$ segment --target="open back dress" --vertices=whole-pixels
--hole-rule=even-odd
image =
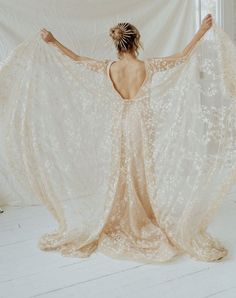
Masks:
[[[163,58],[145,58],[146,77],[135,98],[125,100],[114,87],[109,72],[113,60],[73,61],[53,46],[44,42],[38,34],[20,44],[5,60],[0,70],[0,117],[1,167],[15,188],[38,198],[49,210],[58,224],[57,228],[41,236],[38,243],[40,250],[57,250],[67,256],[87,257],[97,250],[114,258],[127,259],[148,263],[165,262],[180,254],[186,254],[198,260],[212,261],[225,256],[228,251],[220,241],[208,233],[207,227],[236,179],[236,48],[226,33],[215,25],[210,33],[199,41],[190,54],[169,63]]]

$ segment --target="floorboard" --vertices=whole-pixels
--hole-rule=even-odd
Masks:
[[[236,298],[236,259],[235,255],[236,249],[236,191],[232,190],[214,220],[209,227],[209,231],[224,243],[230,254],[223,260],[219,262],[204,262],[196,261],[186,256],[182,256],[176,261],[172,263],[148,264],[112,259],[98,252],[87,258],[64,257],[56,252],[43,252],[37,246],[38,238],[44,233],[52,230],[56,227],[56,223],[44,206],[16,207],[4,206],[4,212],[0,216],[0,298],[28,298],[32,297],[65,298],[69,297],[84,298],[185,298]]]

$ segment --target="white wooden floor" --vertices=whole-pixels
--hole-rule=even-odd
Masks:
[[[4,213],[0,215],[0,298],[46,297],[51,298],[66,298],[70,297],[83,298],[206,298],[210,297],[217,298],[236,298],[236,192],[232,192],[224,202],[214,221],[209,227],[209,231],[223,242],[230,252],[226,259],[218,262],[197,262],[185,256],[172,263],[148,265],[132,262],[116,260],[105,256],[100,253],[95,253],[87,259],[64,257],[56,252],[44,252],[38,249],[37,242],[40,235],[51,230],[55,227],[55,221],[44,206],[36,206],[24,208],[14,207],[4,207]]]

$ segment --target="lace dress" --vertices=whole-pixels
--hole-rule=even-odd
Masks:
[[[115,89],[109,75],[110,64],[114,61],[107,59],[103,60],[75,62],[44,41],[37,35],[19,45],[6,60],[0,71],[1,125],[0,137],[2,142],[1,157],[5,172],[12,177],[12,184],[36,197],[47,207],[58,223],[58,228],[41,236],[38,244],[40,249],[60,251],[65,256],[87,257],[96,250],[115,258],[134,260],[147,263],[164,262],[184,253],[198,260],[212,261],[227,255],[227,250],[220,241],[207,232],[207,227],[236,179],[236,50],[231,40],[221,29],[215,26],[210,35],[199,42],[188,56],[172,61],[162,58],[145,58],[146,78],[134,99],[124,99]]]

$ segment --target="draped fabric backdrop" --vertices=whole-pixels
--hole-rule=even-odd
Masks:
[[[166,56],[182,50],[191,39],[196,30],[195,13],[195,0],[185,0],[150,0],[146,1],[136,0],[123,1],[109,0],[44,0],[40,1],[34,0],[0,0],[0,62],[2,62],[17,45],[44,27],[52,32],[58,40],[78,54],[101,59],[109,58],[116,59],[116,52],[108,34],[109,28],[118,22],[127,21],[135,25],[140,30],[142,43],[144,47],[144,51],[140,51],[140,59],[151,57]],[[6,177],[2,174],[0,168],[0,205],[34,205],[40,204],[36,199],[23,192],[23,190],[12,182],[10,177]]]

